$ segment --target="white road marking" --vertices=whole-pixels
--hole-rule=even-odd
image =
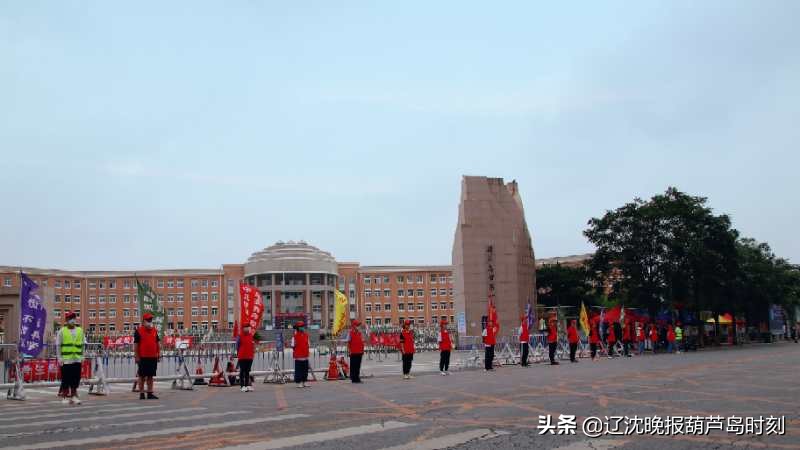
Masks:
[[[142,436],[142,431],[136,432],[77,439],[59,439],[27,445],[15,445],[8,447],[2,447],[0,450],[42,450],[57,447],[82,446],[128,440],[133,439],[140,439]],[[310,416],[303,414],[292,414],[286,415],[226,422],[213,423],[194,426],[178,427],[155,430],[148,430],[145,434],[149,437],[155,436],[172,435],[215,429],[221,429],[239,426],[249,425],[307,417]]]
[[[387,448],[382,450],[433,450],[444,449],[460,445],[473,440],[485,440],[508,434],[508,432],[502,431],[495,431],[488,429],[476,429],[459,433],[451,434],[425,440]]]
[[[166,422],[171,422],[221,417],[230,415],[243,414],[249,413],[249,411],[229,411],[225,412],[200,414],[196,415],[169,417],[149,420],[131,421],[126,421],[121,423],[101,424],[94,424],[86,426],[77,426],[65,428],[50,428],[42,430],[9,434],[6,435],[0,434],[0,438],[15,438],[33,436],[47,434],[56,434],[68,432],[83,432],[101,429],[106,430],[110,428],[117,427],[148,425],[158,424]]]
[[[583,441],[575,442],[562,447],[558,447],[554,450],[606,450],[622,446],[629,441],[623,440],[599,439],[590,439]]]
[[[21,412],[10,417],[0,417],[0,426],[3,426],[1,422],[31,419],[38,419],[70,416],[74,417],[79,411],[87,411],[93,413],[99,413],[129,411],[163,408],[163,405],[144,406],[116,407],[108,407],[111,405],[93,405],[86,407],[82,406],[75,406],[65,405],[65,408],[57,408],[49,407],[45,410],[36,412],[32,411]],[[60,412],[49,414],[48,413],[61,410]],[[105,408],[95,409],[101,406],[105,406]]]
[[[349,437],[403,428],[414,425],[415,424],[393,421],[388,421],[382,424],[378,423],[374,424],[337,429],[323,432],[279,438],[261,441],[255,443],[236,446],[225,447],[224,450],[257,450],[278,449],[288,447],[300,446],[312,443],[327,441]]]
[[[160,410],[132,413],[128,413],[108,415],[92,416],[86,416],[54,420],[3,425],[4,429],[15,428],[49,425],[57,425],[65,423],[74,422],[121,418],[143,416],[147,415],[186,412],[205,410],[207,409],[204,407],[193,407],[170,410]]]

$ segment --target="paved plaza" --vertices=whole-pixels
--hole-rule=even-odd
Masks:
[[[800,449],[800,344],[788,343],[716,349],[686,354],[607,359],[554,366],[536,364],[529,368],[504,367],[491,374],[480,370],[457,371],[448,377],[440,376],[429,362],[418,368],[426,370],[411,381],[402,380],[393,360],[369,363],[376,375],[358,386],[347,382],[317,382],[307,389],[297,389],[292,385],[257,384],[253,393],[242,393],[236,388],[199,387],[194,391],[175,391],[161,383],[160,400],[140,400],[122,385],[114,385],[110,396],[83,396],[84,405],[72,407],[59,404],[52,389],[30,389],[28,402],[0,401],[0,449],[89,448],[142,449],[154,448],[217,449],[317,448],[322,449],[426,449],[449,448],[478,449],[532,448],[593,449],[610,448],[640,449],[729,448]],[[591,416],[688,417],[688,416],[750,417],[785,416],[784,435],[744,435],[715,431],[708,435],[606,435],[590,439],[580,430],[584,419]],[[550,415],[555,425],[560,415],[576,415],[576,435],[540,434],[540,416]],[[435,354],[426,354],[420,358],[430,362]]]

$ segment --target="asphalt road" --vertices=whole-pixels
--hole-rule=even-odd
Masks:
[[[15,448],[215,449],[220,448],[249,449],[284,448],[325,449],[421,449],[452,448],[475,449],[537,448],[585,449],[618,448],[634,449],[731,448],[800,449],[800,344],[783,343],[704,351],[690,354],[645,356],[550,366],[537,364],[529,368],[503,367],[490,374],[481,370],[456,371],[446,378],[433,371],[432,354],[419,357],[427,362],[417,368],[429,370],[406,382],[399,377],[399,364],[391,360],[376,364],[375,376],[358,385],[342,381],[313,383],[311,388],[256,383],[255,392],[243,393],[236,388],[200,387],[194,391],[174,391],[159,385],[161,400],[138,400],[138,396],[126,391],[127,386],[115,385],[111,396],[84,396],[82,406],[64,406],[57,402],[51,389],[34,390],[26,402],[0,400],[0,450]],[[663,435],[619,434],[591,438],[583,433],[581,425],[589,417],[623,416],[665,421],[672,417],[721,416],[704,424],[722,423],[723,430],[687,435],[688,421]],[[783,435],[736,434],[725,432],[728,417],[785,417]],[[540,434],[540,416],[549,416],[558,424],[560,415],[575,415],[576,434]]]

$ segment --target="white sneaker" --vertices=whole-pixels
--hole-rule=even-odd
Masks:
[[[76,396],[72,398],[72,403],[78,405],[79,405],[83,402]]]
[[[443,371],[442,371],[439,373],[443,376],[446,376],[446,373]]]
[[[253,392],[254,390],[252,386],[247,386],[246,388],[248,392]]]
[[[302,383],[297,383],[296,387],[299,388],[303,388],[303,387]]]
[[[306,388],[310,388],[311,387],[310,385],[306,383],[302,383],[302,387]]]
[[[410,378],[409,375],[403,375],[403,379],[406,380],[408,380]]]
[[[240,391],[243,392],[247,392],[247,387],[244,387],[244,386],[240,388]]]
[[[70,400],[70,398],[64,397],[63,397],[61,401],[62,405],[67,405],[71,403]]]

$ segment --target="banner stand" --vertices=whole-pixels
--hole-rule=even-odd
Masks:
[[[284,384],[289,382],[288,377],[284,373],[280,366],[278,359],[278,353],[279,352],[275,351],[275,357],[273,358],[273,362],[272,369],[268,371],[267,375],[265,377],[263,383],[265,384],[269,383],[276,384]]]
[[[16,400],[23,401],[26,399],[26,395],[23,383],[23,374],[21,370],[20,364],[18,359],[14,361],[15,379],[14,386],[7,391],[7,399],[12,400]]]
[[[190,373],[186,364],[186,360],[184,356],[184,350],[181,348],[178,349],[178,366],[176,373],[180,378],[173,380],[171,387],[174,390],[194,390],[194,380]]]

